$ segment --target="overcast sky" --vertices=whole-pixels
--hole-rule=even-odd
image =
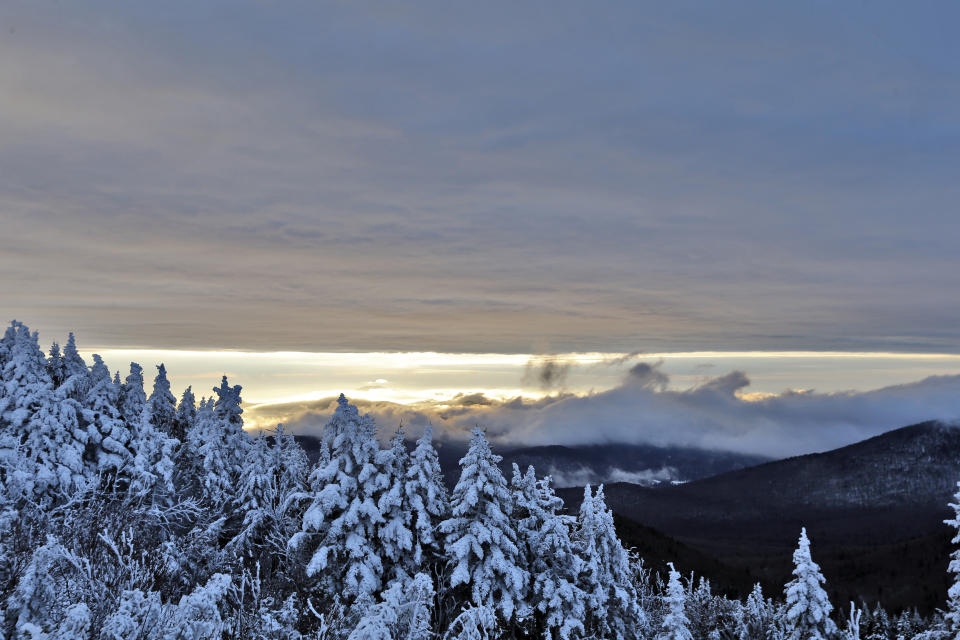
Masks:
[[[959,184],[960,112],[958,5],[948,2],[396,3],[332,2],[63,2],[11,0],[0,5],[0,294],[3,311],[52,336],[76,329],[87,346],[316,351],[402,350],[518,353],[793,349],[960,353]]]
[[[177,387],[194,384],[202,395],[225,373],[244,386],[252,423],[289,421],[306,431],[319,427],[339,390],[367,403],[386,423],[438,421],[448,431],[481,421],[506,441],[663,440],[783,455],[835,446],[915,420],[960,417],[960,268],[960,64],[960,6],[952,2],[478,2],[66,2],[8,0],[0,8],[0,312],[40,330],[44,345],[74,330],[83,349],[101,351],[113,368],[166,361]]]

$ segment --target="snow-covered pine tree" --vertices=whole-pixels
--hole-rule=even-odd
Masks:
[[[132,450],[131,434],[117,406],[117,394],[108,369],[99,355],[94,354],[94,363],[89,374],[90,384],[84,403],[83,413],[92,450],[90,463],[98,474],[106,476],[114,474],[132,462],[133,455]]]
[[[68,337],[68,340],[64,348],[63,360],[65,371],[65,377],[85,374],[87,370],[87,365],[79,353],[77,348],[74,334],[71,332]]]
[[[956,546],[960,544],[960,482],[958,482],[955,497],[955,502],[949,505],[954,511],[954,517],[943,521],[957,531],[951,542],[956,547],[950,555],[950,562],[948,566],[948,571],[953,577],[953,581],[948,591],[947,609],[945,613],[945,619],[955,640],[960,640],[960,547]]]
[[[19,324],[15,319],[0,338],[0,479],[4,484],[11,480],[14,475],[30,476],[32,472],[24,468],[20,473],[15,470],[17,466],[23,466],[23,461],[20,449],[20,434],[19,429],[15,428],[10,419],[13,406],[13,393],[16,389],[15,384],[9,384],[8,376],[12,374],[12,370],[7,367],[10,359]]]
[[[61,353],[59,343],[53,342],[48,354],[47,361],[47,369],[53,384],[55,388],[60,386],[67,377],[65,364]]]
[[[272,469],[275,476],[275,481],[282,504],[286,504],[289,497],[305,490],[309,462],[304,450],[296,441],[293,435],[285,430],[283,424],[278,424],[273,435],[274,444],[271,448],[272,460]]]
[[[747,598],[743,607],[741,625],[739,636],[740,640],[765,640],[768,636],[768,631],[772,622],[772,614],[770,605],[764,597],[760,583],[756,583]]]
[[[276,488],[272,471],[270,446],[265,435],[261,432],[254,440],[249,449],[239,478],[236,499],[237,511],[244,515],[240,531],[231,543],[241,554],[248,554],[259,544],[263,528],[269,520],[271,508],[276,501]]]
[[[720,598],[714,596],[710,582],[706,577],[701,576],[696,581],[691,573],[689,584],[689,590],[686,607],[686,611],[689,622],[689,629],[694,638],[712,638],[723,625],[722,612],[719,607]]]
[[[788,640],[826,640],[836,632],[836,626],[830,617],[833,608],[823,587],[825,580],[818,565],[812,560],[809,540],[803,527],[793,558],[795,567],[793,571],[794,578],[785,587],[786,606],[785,621]]]
[[[41,404],[49,402],[52,389],[52,383],[46,369],[46,362],[36,341],[24,324],[15,321],[5,335],[6,355],[2,376],[4,395],[0,403],[0,421],[12,426],[15,430],[20,430],[30,416],[38,410]]]
[[[236,433],[242,430],[243,425],[242,412],[243,414],[241,395],[242,387],[238,385],[230,386],[226,375],[223,375],[220,387],[212,389],[218,397],[214,403],[214,413],[229,431]]]
[[[437,534],[439,523],[449,516],[449,498],[444,482],[437,451],[432,442],[432,425],[427,425],[422,436],[417,442],[411,455],[406,473],[405,494],[405,502],[410,510],[413,539],[413,565],[419,568],[442,557],[443,553],[443,546]]]
[[[405,499],[405,479],[409,456],[406,449],[402,426],[395,431],[390,448],[379,451],[375,457],[379,473],[377,484],[378,496],[377,505],[382,520],[377,525],[376,535],[379,542],[385,577],[386,581],[402,580],[412,575],[416,569],[412,562],[413,536],[411,529],[411,510]]]
[[[516,542],[516,533],[510,520],[513,508],[511,493],[497,464],[502,458],[493,454],[482,430],[478,428],[473,430],[467,454],[460,460],[461,475],[451,497],[451,517],[440,524],[440,531],[444,534],[446,554],[453,571],[450,577],[450,587],[455,588],[462,584],[468,591],[470,600],[478,607],[488,607],[496,611],[505,623],[513,623],[517,610],[523,610],[524,598],[529,576],[520,564],[520,552]]]
[[[217,572],[210,578],[205,585],[196,587],[190,594],[183,596],[165,623],[166,631],[162,636],[163,640],[218,640],[223,637],[226,625],[220,610],[232,584],[231,576]]]
[[[236,500],[243,518],[239,533],[230,544],[242,554],[250,554],[254,549],[265,546],[273,553],[281,555],[285,554],[287,542],[299,526],[299,521],[293,518],[295,498],[305,490],[306,472],[308,462],[304,452],[291,435],[284,432],[282,425],[278,425],[276,431],[271,435],[261,432],[249,449],[239,481]]]
[[[130,492],[141,499],[149,497],[152,501],[169,501],[175,494],[173,479],[175,469],[174,458],[180,442],[157,429],[153,424],[149,405],[142,414],[140,426],[133,441],[134,459],[129,473],[131,477]]]
[[[0,339],[0,374],[2,374],[3,369],[9,359],[15,337],[20,323],[14,319],[10,325],[5,329],[4,334]]]
[[[151,418],[151,424],[160,432],[167,435],[173,435],[174,423],[177,415],[176,400],[170,389],[170,384],[166,374],[165,364],[157,365],[158,373],[155,378],[152,392],[148,400]]]
[[[631,631],[645,624],[645,615],[639,606],[630,566],[629,556],[617,537],[611,512],[606,507],[602,485],[593,496],[591,487],[586,485],[575,538],[578,552],[584,562],[581,584],[587,596],[587,633],[617,640],[628,637]]]
[[[690,624],[685,612],[686,598],[686,592],[681,580],[680,574],[674,568],[673,564],[669,563],[669,578],[666,591],[663,597],[665,607],[665,613],[658,636],[658,640],[692,640],[692,635],[689,628]]]
[[[426,573],[418,573],[412,577],[405,576],[393,582],[391,586],[382,593],[380,602],[367,608],[356,627],[348,636],[348,640],[392,640],[396,638],[407,640],[428,640],[435,637],[430,626],[431,613],[435,595],[432,579]]]
[[[517,535],[517,546],[519,550],[518,563],[529,572],[532,561],[532,554],[539,536],[541,519],[536,516],[540,515],[539,494],[535,470],[532,465],[528,466],[525,473],[521,473],[518,465],[513,462],[512,469],[513,473],[510,485],[512,494],[511,499],[513,509],[511,517],[514,522]]]
[[[329,459],[319,461],[310,476],[310,503],[303,515],[300,531],[290,538],[289,547],[308,556],[305,568],[306,576],[316,579],[316,589],[327,598],[341,597],[348,603],[371,598],[380,591],[383,574],[383,567],[376,538],[377,526],[381,519],[376,503],[375,481],[377,472],[375,459],[379,446],[375,437],[375,427],[371,415],[360,416],[358,410],[341,394],[334,414],[323,430],[323,445],[329,453]]]
[[[208,400],[200,406],[195,423],[186,435],[188,454],[192,463],[195,480],[199,485],[200,493],[209,503],[222,507],[233,499],[249,446],[249,440],[242,428],[240,386],[230,386],[225,375],[219,388],[213,388],[218,397],[216,401]]]
[[[585,630],[584,621],[586,617],[586,595],[577,584],[583,562],[576,552],[570,535],[576,519],[559,513],[564,503],[553,491],[549,475],[538,481],[532,465],[523,476],[515,463],[513,479],[515,511],[519,542],[525,549],[531,581],[529,601],[534,610],[537,630],[548,640],[568,640],[582,635]]]
[[[146,397],[144,389],[143,370],[139,363],[131,362],[130,367],[130,372],[121,388],[119,407],[128,426],[135,439],[140,425],[143,412],[146,405]]]
[[[182,441],[186,440],[186,433],[194,423],[196,418],[197,410],[195,397],[192,391],[192,386],[188,386],[184,391],[178,404],[176,416],[171,433],[172,436]]]
[[[8,432],[4,440],[8,446],[13,445],[16,452],[4,451],[1,456],[16,464],[18,472],[7,471],[8,489],[15,495],[27,495],[40,502],[48,503],[71,492],[85,484],[83,453],[87,437],[79,422],[80,405],[59,389],[55,390],[46,367],[46,360],[40,348],[37,333],[31,333],[26,326],[18,323],[12,346],[3,374],[5,390],[0,418]],[[9,484],[16,479],[16,486]]]

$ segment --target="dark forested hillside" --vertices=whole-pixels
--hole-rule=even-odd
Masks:
[[[818,559],[837,594],[883,600],[890,607],[916,606],[929,609],[944,599],[947,583],[944,573],[949,545],[949,531],[943,523],[960,474],[960,430],[934,421],[902,428],[837,450],[776,461],[681,485],[647,488],[625,483],[606,485],[607,502],[619,515],[655,528],[734,567],[748,568],[756,578],[778,582],[790,573],[789,552],[802,525],[806,526],[815,542]],[[560,490],[571,509],[578,501],[577,490]]]

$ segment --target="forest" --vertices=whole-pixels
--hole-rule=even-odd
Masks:
[[[223,378],[211,395],[199,398],[187,387],[177,401],[162,363],[147,386],[143,367],[133,362],[123,380],[95,354],[89,364],[80,355],[73,335],[43,352],[37,332],[14,320],[0,340],[0,639],[196,640],[224,638],[366,640],[484,639],[833,640],[936,640],[960,637],[960,582],[955,582],[941,610],[924,617],[913,611],[886,611],[876,602],[831,603],[805,529],[797,532],[793,577],[779,593],[764,593],[759,584],[741,600],[714,590],[708,577],[653,571],[618,536],[602,487],[585,487],[578,513],[568,513],[547,477],[515,466],[507,479],[481,427],[473,430],[452,492],[445,485],[431,428],[409,435],[401,428],[385,434],[343,396],[323,432],[319,459],[311,465],[303,449],[282,426],[255,434],[244,430],[241,387]],[[960,577],[960,551],[943,570]],[[960,530],[960,505],[949,523]]]

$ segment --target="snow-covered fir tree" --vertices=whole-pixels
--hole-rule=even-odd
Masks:
[[[284,433],[282,425],[278,425],[276,432],[271,436],[262,431],[249,448],[239,480],[236,501],[238,511],[244,516],[239,532],[230,544],[243,554],[249,554],[267,545],[278,553],[285,549],[287,541],[294,533],[298,524],[290,516],[294,497],[305,490],[307,460],[303,452],[290,435]]]
[[[261,433],[254,440],[248,451],[244,465],[240,475],[235,501],[238,512],[244,515],[241,530],[232,543],[243,553],[248,553],[259,544],[263,528],[267,525],[271,505],[276,499],[276,489],[270,463],[269,444],[265,435]]]
[[[340,595],[348,602],[372,598],[382,588],[383,564],[378,550],[377,529],[382,519],[377,506],[375,480],[377,476],[376,456],[379,449],[372,417],[368,415],[360,416],[358,410],[341,393],[334,415],[323,429],[323,442],[329,452],[329,457],[320,461],[310,475],[309,502],[302,519],[301,530],[290,539],[290,548],[305,554],[305,574],[314,580],[316,590],[329,599]]]
[[[443,553],[443,546],[438,534],[439,524],[448,517],[450,508],[448,492],[444,484],[437,451],[433,444],[433,430],[431,425],[426,425],[422,437],[418,440],[410,457],[406,473],[405,492],[405,503],[410,511],[413,540],[413,566],[420,568],[442,557]]]
[[[59,344],[54,341],[48,353],[47,362],[47,369],[54,387],[58,387],[64,382],[67,377],[65,364],[61,353]]]
[[[84,403],[83,414],[88,427],[89,443],[92,448],[92,463],[97,473],[105,475],[116,474],[133,460],[132,436],[117,406],[117,391],[111,379],[109,371],[100,356],[95,354],[89,376],[90,384]]]
[[[693,637],[690,630],[690,623],[686,614],[686,604],[687,596],[686,591],[682,583],[680,574],[670,562],[668,582],[666,592],[663,597],[665,608],[665,613],[657,636],[657,640],[692,640]]]
[[[952,576],[952,583],[948,591],[948,599],[945,617],[954,640],[960,640],[960,545],[960,507],[960,482],[958,482],[955,497],[955,502],[949,505],[954,512],[954,517],[943,522],[956,530],[951,542],[956,547],[951,554],[948,571]]]
[[[65,372],[64,379],[74,376],[86,374],[87,366],[77,348],[74,334],[70,332],[63,353],[63,363]]]
[[[54,389],[36,333],[31,333],[25,325],[19,324],[15,333],[3,374],[5,395],[0,404],[0,419],[7,434],[3,439],[6,446],[14,446],[16,453],[5,449],[1,457],[15,465],[6,472],[8,490],[47,503],[62,499],[86,484],[85,466],[83,456],[88,435],[80,424],[81,406],[62,388]]]
[[[390,447],[379,452],[376,459],[379,472],[377,483],[378,496],[377,505],[381,519],[377,527],[376,535],[379,541],[386,579],[391,580],[402,579],[415,573],[417,567],[412,563],[413,537],[411,529],[411,510],[406,502],[405,483],[409,457],[406,449],[403,428],[399,427],[391,439]]]
[[[130,486],[131,492],[138,497],[167,501],[171,499],[175,491],[173,481],[175,468],[174,459],[181,443],[160,430],[153,424],[149,405],[142,414],[140,426],[133,441],[134,459],[129,473],[131,477]]]
[[[282,500],[286,503],[288,496],[304,491],[309,469],[309,461],[303,449],[296,441],[294,435],[286,430],[283,424],[278,424],[272,435],[273,445],[270,450],[272,455],[271,462],[277,488]]]
[[[197,413],[196,399],[192,391],[192,386],[188,386],[184,391],[178,404],[176,416],[171,433],[172,436],[182,441],[186,441],[186,433],[195,422]]]
[[[234,497],[250,443],[242,427],[241,387],[228,385],[227,377],[223,376],[220,386],[213,389],[218,400],[201,403],[195,422],[186,435],[188,452],[193,475],[203,498],[211,504],[220,507],[228,504]]]
[[[593,494],[587,484],[581,505],[575,538],[578,552],[584,561],[582,586],[587,596],[587,632],[610,638],[626,638],[631,630],[645,625],[645,615],[639,607],[628,554],[620,542],[615,530],[612,512],[607,509],[602,486]]]
[[[158,372],[154,380],[153,389],[147,403],[150,413],[152,426],[160,432],[169,435],[173,435],[174,424],[177,414],[176,399],[171,390],[169,381],[167,377],[165,365],[161,363],[157,366]]]
[[[120,397],[120,411],[135,437],[141,421],[143,412],[146,406],[146,397],[144,389],[143,369],[139,363],[130,362],[130,371],[121,388]]]
[[[765,640],[770,634],[773,612],[769,602],[764,597],[761,584],[757,582],[745,601],[742,611],[738,636],[740,640]]]
[[[813,561],[810,550],[810,543],[804,527],[799,538],[798,546],[793,555],[794,568],[793,573],[794,578],[785,587],[786,612],[784,621],[788,640],[826,640],[836,632],[836,626],[830,617],[833,608],[823,587],[825,580],[818,565]]]
[[[397,637],[407,640],[427,640],[434,636],[431,627],[431,616],[435,594],[433,582],[428,574],[418,573],[411,577],[403,577],[396,580],[383,592],[381,602],[367,608],[354,630],[350,634],[347,640],[392,640]]]
[[[473,605],[491,608],[498,613],[505,624],[513,623],[516,613],[524,614],[528,612],[525,599],[529,576],[523,567],[515,529],[511,521],[513,508],[511,493],[498,465],[502,457],[493,454],[483,431],[479,428],[473,430],[467,453],[460,461],[461,474],[451,497],[451,517],[440,524],[440,531],[444,534],[446,554],[451,567],[450,585],[453,589],[463,584]]]
[[[532,465],[523,476],[515,463],[512,485],[514,490],[514,517],[518,530],[518,542],[524,550],[531,581],[529,595],[536,626],[547,640],[566,640],[582,636],[585,630],[586,608],[586,595],[579,585],[580,574],[583,569],[583,562],[576,552],[571,536],[575,521],[573,517],[560,514],[563,503],[553,490],[549,476],[537,480]]]

